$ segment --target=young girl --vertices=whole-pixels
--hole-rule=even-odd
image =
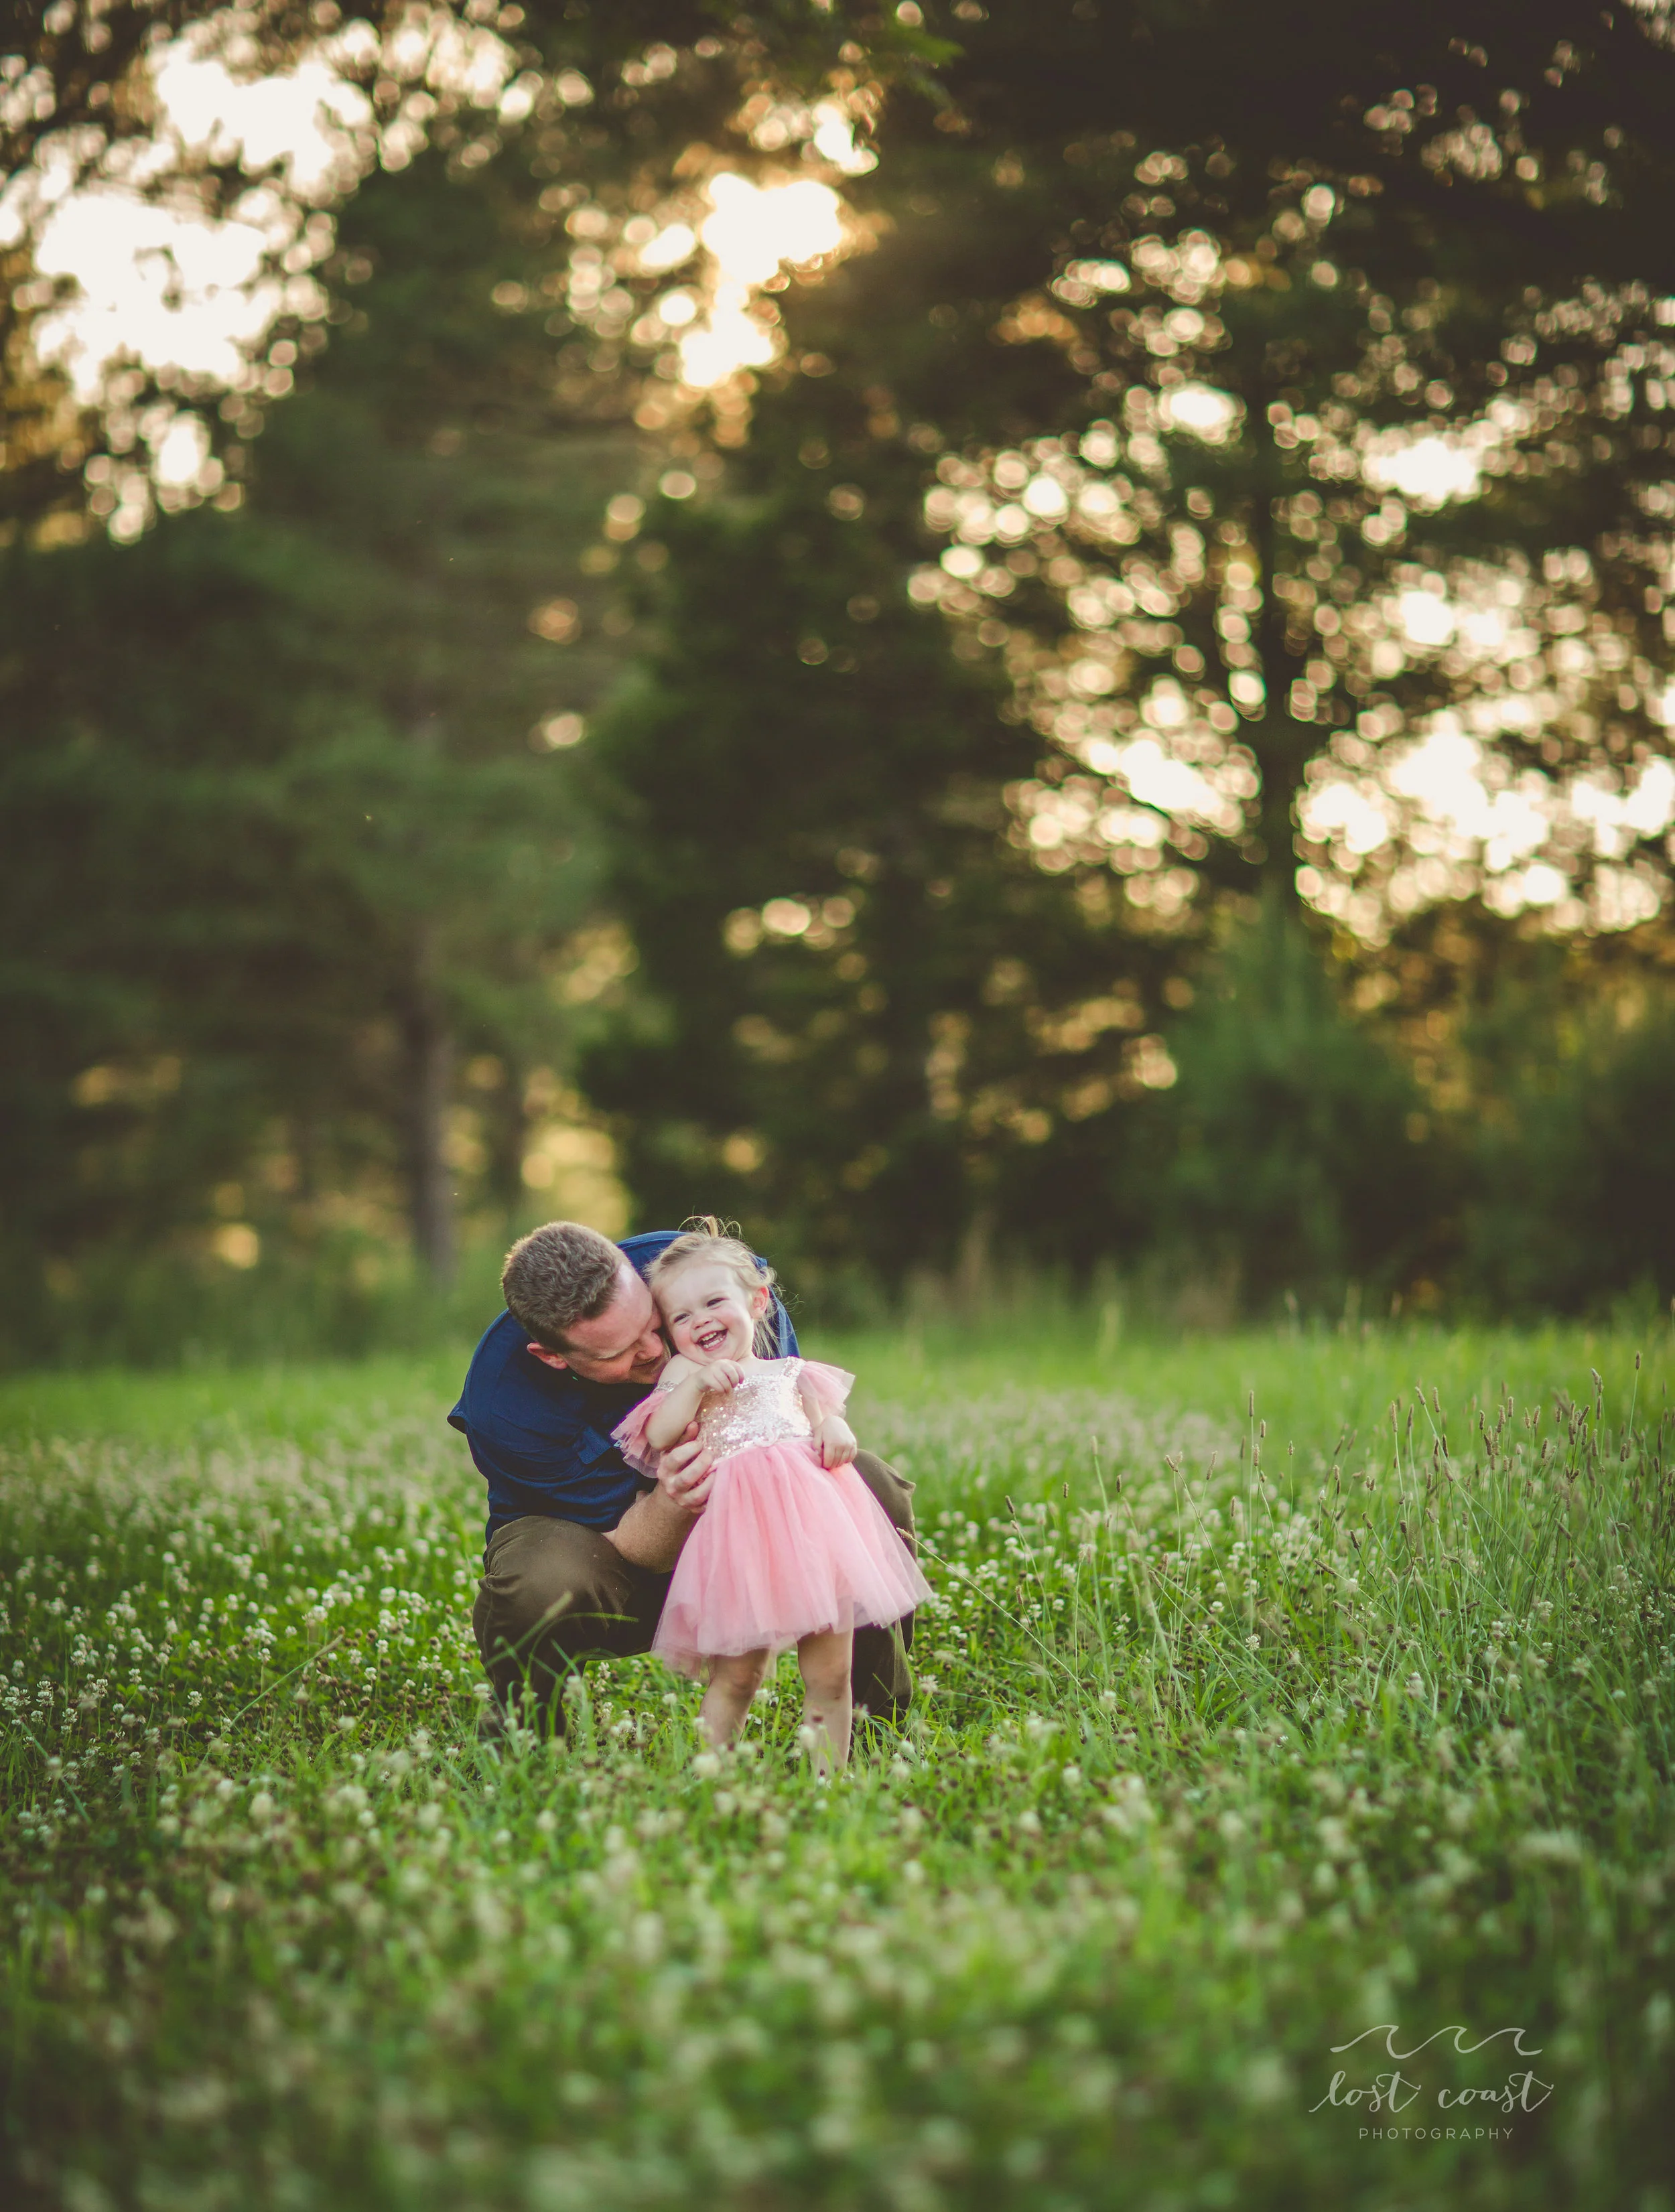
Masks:
[[[853,1466],[856,1441],[840,1413],[854,1377],[821,1363],[756,1355],[757,1325],[770,1308],[772,1278],[737,1239],[703,1231],[681,1235],[654,1261],[646,1276],[674,1353],[655,1389],[614,1434],[630,1462],[648,1471],[695,1419],[716,1464],[709,1498],[680,1554],[651,1648],[682,1673],[708,1675],[700,1721],[709,1742],[720,1747],[734,1739],[775,1655],[795,1643],[819,1769],[845,1764],[850,1748],[851,1638],[856,1626],[892,1624],[925,1600],[929,1589],[902,1540]]]

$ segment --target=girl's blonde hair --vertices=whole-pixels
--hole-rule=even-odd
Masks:
[[[774,1357],[778,1348],[778,1328],[771,1297],[778,1281],[775,1271],[715,1216],[691,1217],[680,1233],[649,1263],[644,1277],[648,1285],[655,1292],[659,1284],[685,1267],[697,1263],[723,1267],[748,1294],[764,1287],[770,1293],[769,1303],[755,1324],[754,1349],[758,1356]]]

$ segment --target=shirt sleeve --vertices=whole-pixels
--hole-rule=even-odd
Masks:
[[[813,1360],[803,1359],[799,1380],[806,1381],[823,1414],[837,1414],[843,1411],[856,1379],[852,1373],[833,1365]]]

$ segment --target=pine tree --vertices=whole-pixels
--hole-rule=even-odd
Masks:
[[[510,1205],[519,1191],[521,1076],[564,1045],[553,969],[592,880],[566,746],[618,661],[601,589],[576,567],[593,518],[623,475],[621,440],[575,425],[550,399],[521,325],[490,301],[519,250],[491,179],[467,190],[432,165],[358,197],[340,246],[360,306],[252,453],[245,507],[179,516],[131,549],[97,541],[44,553],[16,542],[4,553],[6,904],[8,1009],[9,1115],[31,1141],[8,1154],[8,1237],[64,1271],[113,1238],[135,1249],[204,1237],[222,1209],[282,1235],[326,1234],[337,1191],[394,1206],[435,1273],[448,1268],[456,1186]],[[19,1309],[33,1312],[39,1279],[16,1272]]]

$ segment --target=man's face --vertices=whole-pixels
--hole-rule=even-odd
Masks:
[[[649,1290],[627,1258],[624,1258],[612,1301],[597,1317],[576,1322],[565,1334],[566,1351],[559,1353],[532,1342],[527,1347],[533,1356],[555,1369],[569,1369],[583,1379],[605,1383],[654,1384],[669,1358],[658,1328],[657,1315]]]

